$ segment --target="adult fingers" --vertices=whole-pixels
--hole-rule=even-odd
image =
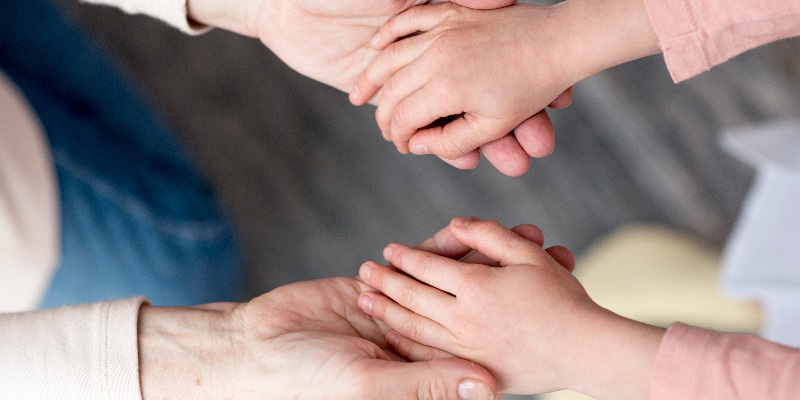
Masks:
[[[555,109],[563,109],[568,107],[571,105],[573,98],[573,87],[569,87],[552,102],[548,106]]]
[[[521,176],[527,172],[530,167],[530,157],[513,134],[508,134],[498,139],[492,141],[481,146],[480,148],[487,160],[500,172],[505,175],[513,177]]]
[[[410,363],[380,360],[365,360],[364,375],[360,381],[362,385],[356,389],[362,391],[356,398],[382,400],[406,400],[410,399],[427,400],[490,400],[499,398],[494,377],[485,369],[472,362],[456,358],[446,358]]]
[[[459,169],[474,169],[480,162],[480,151],[476,149],[462,156],[455,159],[451,160],[445,158],[439,157],[439,159],[452,166]]]
[[[388,296],[406,309],[440,322],[451,313],[451,309],[455,302],[455,297],[434,287],[423,284],[414,279],[391,268],[372,262],[366,262],[360,267],[359,276],[362,281]],[[365,301],[376,298],[366,296]],[[372,315],[382,320],[382,315]],[[383,320],[394,327],[388,320]],[[386,306],[385,301],[379,304]],[[378,298],[378,302],[382,299]]]
[[[407,360],[412,361],[427,361],[435,359],[456,357],[454,355],[443,350],[425,345],[407,338],[395,330],[390,330],[385,337],[387,342],[394,352]]]
[[[516,3],[516,0],[449,0],[455,3],[467,7],[477,9],[492,9],[504,7],[512,5]]]
[[[555,146],[555,134],[553,124],[546,111],[543,110],[524,121],[514,129],[514,135],[521,146],[530,157],[541,158],[551,154]]]
[[[563,246],[553,246],[546,249],[545,250],[550,256],[566,269],[570,272],[573,272],[575,268],[575,258],[570,250]]]

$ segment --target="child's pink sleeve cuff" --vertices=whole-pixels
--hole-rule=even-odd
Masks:
[[[662,341],[651,383],[650,400],[680,399],[684,400],[717,399],[729,400],[763,398],[775,400],[787,399],[797,399],[800,393],[797,383],[800,379],[800,350],[776,344],[751,335],[741,334],[725,334],[676,323],[669,328]]]
[[[781,0],[739,0],[735,1],[723,0],[644,0],[653,26],[658,36],[667,66],[674,81],[679,82],[705,71],[735,56],[760,45],[781,39],[800,35],[800,2]]]

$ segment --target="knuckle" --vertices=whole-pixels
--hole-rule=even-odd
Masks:
[[[417,128],[409,126],[412,116],[410,112],[406,107],[398,106],[394,111],[393,116],[392,114],[391,122],[393,129],[397,129],[399,135],[398,139],[406,141],[410,139],[410,135],[405,132],[410,128]]]
[[[462,143],[451,135],[448,135],[441,138],[440,147],[441,154],[437,154],[447,159],[455,159],[464,155],[468,153],[471,150],[467,150]]]
[[[402,287],[402,291],[399,297],[400,303],[405,307],[409,309],[416,309],[419,304],[419,299],[418,292],[414,288],[410,286]]]
[[[448,387],[442,378],[435,376],[422,382],[419,387],[417,396],[419,400],[442,400],[449,399],[448,392]]]
[[[400,58],[403,48],[402,48],[405,42],[401,41],[400,42],[396,42],[390,45],[383,51],[383,55],[386,61],[390,65],[395,65]]]
[[[437,353],[434,349],[429,348],[419,349],[416,359],[419,360],[429,361],[437,358],[438,354]]]
[[[416,320],[412,318],[407,318],[400,324],[403,328],[402,334],[410,339],[415,340],[422,338],[425,333],[425,330],[422,325],[418,324]]]

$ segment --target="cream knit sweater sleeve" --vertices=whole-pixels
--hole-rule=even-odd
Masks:
[[[186,0],[81,0],[87,3],[105,5],[117,7],[129,14],[144,14],[165,22],[188,34],[193,35],[201,34],[209,30],[209,27],[194,22],[188,19]]]
[[[109,302],[74,306],[23,313],[0,314],[0,399],[14,399],[105,400],[110,399],[129,400],[142,400],[139,379],[137,325],[139,307],[147,301],[142,297]]]

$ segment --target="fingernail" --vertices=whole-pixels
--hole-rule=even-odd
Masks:
[[[350,93],[350,98],[351,102],[355,102],[357,100],[360,93],[359,87],[356,85],[354,85]]]
[[[390,330],[386,335],[386,339],[388,343],[392,346],[396,346],[399,341],[399,335],[396,331],[392,330]]]
[[[368,283],[369,282],[372,270],[372,267],[369,262],[362,264],[361,268],[360,269],[360,275],[364,281]]]
[[[480,381],[466,379],[461,382],[458,387],[458,395],[461,400],[494,400],[494,395],[487,385]]]
[[[423,155],[430,154],[430,152],[427,146],[418,144],[416,145],[412,145],[410,148],[411,153],[418,155]]]
[[[380,41],[381,41],[381,37],[380,32],[376,32],[373,36],[370,41],[370,45],[374,48],[377,48]]]
[[[391,260],[392,253],[393,251],[391,245],[386,247],[385,247],[383,251],[383,255],[385,260],[390,262]]]
[[[455,227],[461,228],[465,228],[471,224],[472,220],[467,218],[466,218],[457,217],[452,220],[451,224]]]
[[[358,304],[361,309],[366,313],[371,315],[373,301],[370,296],[366,295],[361,295],[358,299]]]

